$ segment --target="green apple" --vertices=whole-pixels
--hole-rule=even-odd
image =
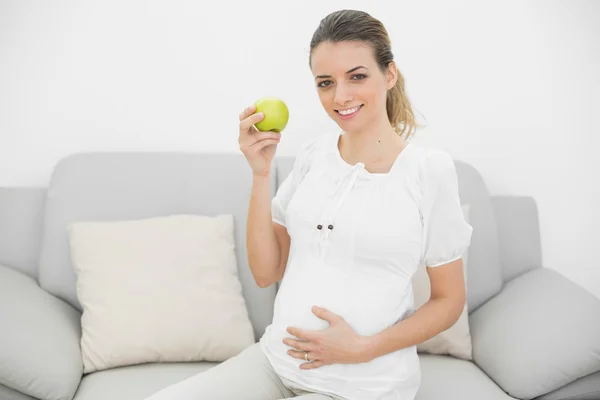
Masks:
[[[289,119],[289,111],[287,105],[280,99],[272,97],[264,97],[255,102],[256,108],[256,113],[263,112],[264,116],[263,120],[254,125],[260,131],[274,131],[280,133],[285,129]]]

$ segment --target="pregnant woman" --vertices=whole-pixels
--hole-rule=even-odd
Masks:
[[[247,244],[250,269],[259,287],[266,287],[281,282],[275,302],[274,319],[259,342],[218,366],[158,392],[150,400],[271,400],[295,397],[306,399],[413,400],[422,381],[416,345],[453,326],[464,308],[465,296],[462,257],[471,242],[472,227],[464,221],[458,192],[457,177],[452,157],[440,150],[418,146],[409,141],[415,122],[402,77],[393,59],[390,40],[382,23],[365,12],[341,9],[323,18],[310,43],[309,64],[321,105],[341,131],[325,133],[305,143],[298,152],[292,172],[285,179],[271,200],[269,171],[281,134],[259,131],[253,126],[264,118],[252,106],[241,112],[239,144],[254,173],[248,216]],[[411,279],[418,268],[426,268],[431,284],[431,299],[415,311]]]

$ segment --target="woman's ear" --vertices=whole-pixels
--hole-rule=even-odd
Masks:
[[[394,61],[391,61],[388,65],[387,71],[386,74],[386,89],[388,90],[392,89],[395,85],[397,81],[398,77],[398,74],[397,67]]]

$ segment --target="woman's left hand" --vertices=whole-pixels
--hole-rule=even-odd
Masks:
[[[300,340],[284,338],[282,342],[291,347],[288,353],[292,357],[304,360],[308,359],[306,363],[300,365],[300,369],[312,369],[331,364],[356,364],[370,361],[368,354],[368,342],[367,338],[356,333],[342,317],[322,308],[316,306],[311,309],[316,316],[329,322],[329,327],[322,330],[305,330],[289,326],[286,331]]]

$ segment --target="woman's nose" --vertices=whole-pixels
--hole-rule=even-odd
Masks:
[[[347,87],[343,85],[338,84],[335,89],[334,102],[339,105],[343,106],[352,100],[352,95]]]

